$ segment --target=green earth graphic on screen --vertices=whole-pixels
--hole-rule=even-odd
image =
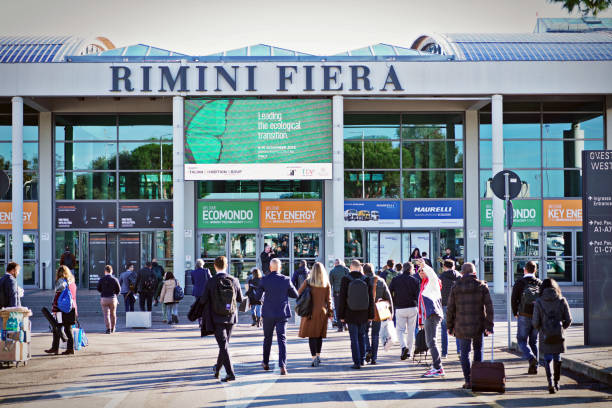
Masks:
[[[185,163],[194,164],[241,163],[332,163],[332,117],[330,100],[257,100],[219,99],[217,100],[189,100],[185,102]]]

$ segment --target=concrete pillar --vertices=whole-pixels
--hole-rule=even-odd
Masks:
[[[11,260],[21,265],[23,264],[23,98],[19,97],[12,97],[12,175],[11,179],[12,189],[12,252]],[[18,283],[22,288],[23,284],[23,273],[18,276]]]
[[[53,125],[51,112],[41,112],[39,115],[39,287],[42,289],[51,289],[53,284],[54,269],[53,260],[54,235],[53,234],[54,212],[53,206],[54,188],[53,161]],[[45,283],[42,279],[43,264],[45,264]]]
[[[504,294],[504,205],[501,199],[493,197],[493,269],[494,293],[499,294]],[[501,95],[492,95],[492,174],[494,175],[503,170],[504,166],[503,153],[503,100]]]
[[[182,286],[185,287],[185,247],[184,243],[185,235],[185,209],[184,158],[184,98],[181,96],[174,96],[173,99],[173,268],[175,276]]]
[[[480,248],[479,237],[480,207],[479,184],[479,123],[477,110],[467,110],[465,118],[465,140],[464,151],[465,173],[464,180],[469,181],[465,183],[465,195],[464,206],[465,228],[464,236],[466,241],[465,250],[465,261],[468,262],[476,261],[477,268],[480,279],[484,279],[484,265],[479,264],[480,256],[479,252]]]
[[[605,114],[606,122],[605,126],[606,132],[606,139],[604,145],[606,149],[612,149],[612,95],[608,95],[606,98],[606,116]]]
[[[335,258],[344,259],[344,180],[343,135],[343,117],[344,113],[342,96],[334,96],[332,100],[332,118],[333,122],[332,126],[333,138],[333,165],[332,180],[324,182],[325,190],[325,263],[329,266]]]
[[[195,266],[195,261],[198,257],[195,244],[196,240],[196,221],[195,217],[196,209],[196,193],[195,189],[196,185],[196,181],[184,181],[184,226],[185,230],[184,239],[185,269],[193,269]]]

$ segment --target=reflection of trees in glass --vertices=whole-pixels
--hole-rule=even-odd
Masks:
[[[119,169],[172,169],[172,144],[149,143],[130,150],[124,150],[119,153]]]

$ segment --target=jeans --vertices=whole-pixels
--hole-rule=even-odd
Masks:
[[[377,356],[379,345],[380,332],[381,326],[381,322],[373,321],[371,324],[371,341],[369,334],[370,330],[366,328],[366,336],[365,340],[366,348],[366,352],[371,352],[372,356],[372,360],[377,361]]]
[[[555,353],[553,354],[544,354],[544,365],[546,373],[547,379],[549,381],[549,385],[551,383],[553,374],[551,371],[550,364],[551,361],[560,362],[561,360],[560,353]],[[558,378],[556,378],[555,381],[558,381]]]
[[[163,303],[162,306],[162,319],[166,321],[171,321],[173,315],[174,316],[178,316],[178,303]]]
[[[436,337],[438,326],[442,318],[434,313],[426,318],[424,326],[425,332],[426,342],[430,352],[432,359],[434,369],[442,369],[440,353],[437,347]]]
[[[360,366],[364,362],[366,350],[365,343],[367,328],[367,322],[359,324],[355,323],[348,323],[348,328],[350,337],[351,345],[352,358],[355,365]]]
[[[257,305],[258,304],[254,304],[252,305],[251,306],[251,313],[254,317],[259,318],[261,318],[261,310],[262,306],[261,304]]]
[[[316,338],[309,338],[309,347],[311,352],[311,356],[315,356],[321,353],[322,345],[322,339],[323,338],[320,337]]]
[[[401,348],[407,348],[409,353],[412,353],[413,346],[415,337],[418,330],[417,324],[417,319],[418,311],[416,307],[412,307],[410,308],[406,308],[396,309],[396,314],[397,324],[396,328]]]
[[[532,319],[529,317],[519,315],[517,323],[518,327],[517,334],[517,342],[519,347],[523,354],[524,359],[528,360],[535,359],[537,360],[538,352],[537,346],[538,330],[532,327]]]
[[[214,335],[219,347],[218,359],[217,360],[216,367],[219,371],[222,365],[225,369],[228,376],[234,375],[233,369],[230,358],[229,351],[229,344],[231,336],[233,325],[231,324],[219,324],[215,323],[215,331]]]
[[[265,318],[264,316],[263,323],[264,334],[263,351],[263,364],[269,364],[269,361],[272,343],[272,339],[275,328],[276,330],[279,353],[279,367],[286,367],[286,334],[287,318]]]
[[[140,309],[141,311],[152,311],[152,305],[153,295],[151,294],[147,294],[139,293],[139,303]],[[145,309],[145,300],[146,302],[146,310]]]
[[[124,300],[125,312],[133,312],[134,310],[135,300],[134,295],[130,292],[125,294],[124,295]]]
[[[444,318],[441,323],[441,340],[442,356],[446,356],[448,353],[448,332],[446,322],[447,306],[443,306],[444,316]],[[456,341],[457,353],[461,352],[460,351],[460,344],[459,339],[456,338],[455,341]]]
[[[337,325],[341,329],[343,328],[343,324],[338,320],[337,313],[338,306],[337,306],[339,303],[339,293],[333,295],[334,309],[334,320]]]
[[[473,358],[474,362],[481,362],[483,359],[483,351],[482,349],[484,336],[482,335],[476,338],[470,339],[457,339],[459,344],[461,365],[465,381],[468,384],[471,380],[471,366],[469,357],[472,345],[473,344],[474,351]]]
[[[100,302],[105,323],[107,329],[115,330],[116,324],[116,311],[118,303],[117,298],[101,298]]]

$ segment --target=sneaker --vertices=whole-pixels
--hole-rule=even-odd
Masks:
[[[106,329],[105,333],[107,334],[111,334],[111,329]]]
[[[407,359],[409,355],[409,351],[408,348],[404,347],[403,349],[402,347],[401,360],[405,360]]]
[[[447,358],[447,354],[442,354],[441,357],[442,359],[446,359]]]
[[[424,378],[435,378],[444,377],[445,375],[443,368],[439,368],[441,369],[434,369],[430,370],[423,375]]]
[[[370,363],[370,365],[376,365],[377,363],[375,359],[372,359]]]
[[[529,362],[528,376],[529,375],[537,375],[538,368],[537,364],[537,360],[534,358],[532,358]]]

